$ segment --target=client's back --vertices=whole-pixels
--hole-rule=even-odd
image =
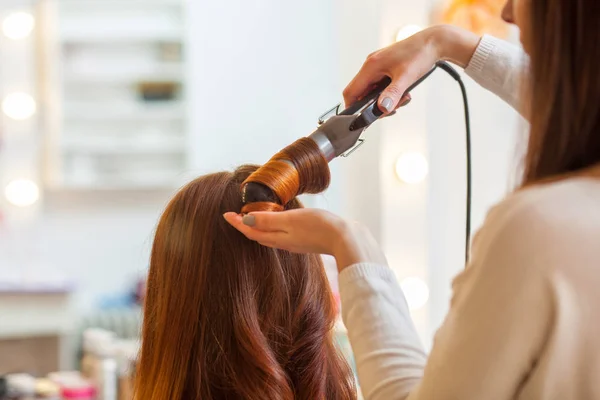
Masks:
[[[136,384],[136,398],[140,400],[283,399],[356,399],[356,393],[350,368],[334,347],[332,330],[335,317],[334,304],[320,257],[316,255],[300,255],[267,248],[250,241],[226,223],[221,214],[229,211],[241,211],[240,184],[257,168],[248,166],[239,169],[234,173],[220,173],[204,176],[190,183],[177,194],[167,207],[158,225],[152,251],[145,308],[142,346]],[[297,208],[302,205],[293,199],[285,208]]]

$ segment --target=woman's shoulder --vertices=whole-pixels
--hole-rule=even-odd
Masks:
[[[600,178],[580,176],[534,186],[516,191],[508,196],[489,211],[484,224],[473,243],[473,252],[494,252],[509,251],[534,258],[539,258],[540,253],[551,254],[558,260],[570,256],[573,246],[583,243],[592,236],[600,235]]]
[[[510,194],[489,212],[488,218],[502,219],[515,224],[520,222],[529,223],[541,222],[552,224],[557,223],[562,224],[569,221],[569,218],[576,218],[578,215],[588,217],[592,214],[600,214],[600,177],[590,176],[579,176],[536,185],[518,190]]]

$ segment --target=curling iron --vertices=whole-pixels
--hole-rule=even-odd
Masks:
[[[365,141],[362,137],[363,133],[384,114],[379,108],[377,104],[381,94],[391,82],[391,78],[387,77],[381,81],[364,97],[340,112],[340,103],[318,118],[318,128],[307,137],[315,142],[325,159],[329,162],[338,157],[347,157],[359,148]],[[459,84],[463,95],[466,129],[467,180],[466,223],[466,240],[465,257],[468,261],[471,225],[471,148],[470,123],[468,103],[465,86],[458,72],[447,63],[443,61],[439,61],[425,74],[405,91],[404,95],[409,93],[423,82],[438,68],[442,69],[454,78]],[[243,187],[243,199],[244,203],[267,201],[268,202],[278,202],[277,196],[268,188],[258,183],[250,182]]]

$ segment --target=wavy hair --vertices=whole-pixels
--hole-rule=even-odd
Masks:
[[[183,188],[169,203],[158,224],[152,250],[145,305],[141,352],[136,378],[136,400],[242,399],[257,400],[307,400],[356,399],[356,390],[351,370],[334,345],[333,328],[336,313],[333,298],[320,256],[295,254],[263,247],[249,240],[225,222],[221,214],[229,211],[241,212],[242,205],[240,186],[258,167],[244,166],[232,173],[218,173],[200,177]],[[286,209],[298,208],[302,205],[295,199],[285,205]]]

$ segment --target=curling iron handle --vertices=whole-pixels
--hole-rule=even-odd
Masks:
[[[418,86],[425,80],[436,70],[438,66],[441,62],[437,64],[429,71],[415,82],[405,91],[404,95],[408,94]]]

